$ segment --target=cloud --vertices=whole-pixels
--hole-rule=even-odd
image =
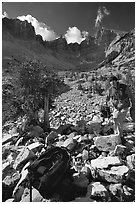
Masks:
[[[37,34],[40,34],[45,42],[46,39],[46,41],[50,41],[54,40],[58,37],[56,33],[48,26],[44,23],[40,22],[34,17],[30,15],[26,15],[28,16],[18,16],[17,18],[22,21],[23,21],[27,20],[30,24],[31,23],[35,30],[36,35]]]
[[[83,41],[88,34],[88,32],[84,31],[81,32],[77,27],[69,27],[69,28],[66,33],[65,36],[66,40],[69,45],[69,43],[73,43],[77,42],[79,44]]]
[[[6,17],[9,18],[9,17],[6,11],[4,11],[3,15],[2,13],[2,18]]]
[[[100,27],[100,25],[102,21],[105,16],[110,15],[110,12],[105,8],[107,7],[102,6],[104,7],[99,7],[98,11],[97,12],[97,16],[95,22],[95,26],[96,28]]]

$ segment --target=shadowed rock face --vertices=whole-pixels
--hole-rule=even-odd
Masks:
[[[61,37],[53,41],[47,42],[49,41],[45,41],[45,43],[40,36],[35,34],[35,32],[34,28],[31,24],[26,21],[21,21],[18,19],[9,19],[5,17],[5,18],[2,19],[2,24],[3,32],[6,31],[10,32],[14,37],[26,40],[34,39],[35,38],[36,39],[46,47],[47,47],[57,52],[60,52],[64,50],[67,51],[76,53],[83,50],[84,49],[90,48],[93,49],[99,46],[104,46],[104,47],[110,44],[112,40],[116,37],[117,34],[113,31],[109,30],[103,28],[97,31],[97,33],[95,37],[88,36],[85,40],[80,43],[82,44],[74,43],[67,44],[66,39],[61,36]]]
[[[35,37],[35,33],[33,25],[32,27],[31,24],[26,21],[21,21],[17,19],[13,19],[3,18],[2,21],[2,26],[3,32],[7,30],[8,31],[14,36],[18,38],[24,39],[26,40],[33,39]]]

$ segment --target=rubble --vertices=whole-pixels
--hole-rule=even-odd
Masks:
[[[134,132],[135,126],[131,121],[124,126],[124,136],[125,142],[121,141],[120,136],[108,133],[104,123],[102,127],[102,122],[99,111],[99,104],[103,101],[103,97],[95,94],[91,100],[74,86],[69,92],[62,94],[60,98],[55,102],[57,106],[56,109],[50,112],[50,119],[51,129],[49,132],[45,132],[40,126],[31,126],[27,133],[23,136],[20,136],[16,128],[12,131],[5,133],[5,139],[3,136],[2,159],[2,198],[3,202],[30,202],[30,197],[33,202],[52,202],[56,201],[61,202],[127,202],[133,202],[135,199],[135,145],[134,140],[135,136]],[[64,177],[60,180],[54,178],[57,185],[49,197],[42,195],[38,189],[39,180],[38,179],[40,174],[42,174],[41,179],[46,182],[45,178],[43,174],[49,175],[48,168],[55,173],[58,168],[58,161],[62,168],[66,166],[62,162],[62,158],[60,154],[54,155],[53,163],[48,162],[40,166],[39,170],[39,174],[36,175],[36,179],[35,187],[30,185],[30,181],[29,166],[47,150],[54,147],[62,148],[68,152],[69,158],[69,163],[67,171],[63,174],[61,168],[58,174]],[[30,187],[32,187],[32,196],[30,196]],[[104,134],[100,134],[104,127]]]

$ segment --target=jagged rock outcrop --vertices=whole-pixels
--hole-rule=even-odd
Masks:
[[[18,19],[10,19],[5,17],[5,18],[2,19],[2,28],[3,34],[7,31],[11,33],[14,37],[26,40],[31,40],[35,37],[35,33],[34,28],[31,24],[26,21],[21,21]]]

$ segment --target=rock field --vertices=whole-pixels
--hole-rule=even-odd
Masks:
[[[124,140],[121,141],[118,135],[114,135],[113,131],[109,132],[112,127],[108,127],[105,132],[105,126],[102,126],[102,122],[100,112],[100,105],[105,103],[105,95],[91,94],[88,98],[89,92],[87,91],[78,90],[78,83],[75,81],[65,81],[71,87],[70,91],[64,93],[57,98],[55,102],[56,108],[51,111],[49,115],[50,118],[51,132],[46,134],[40,126],[34,126],[25,136],[25,143],[23,137],[17,139],[19,135],[17,128],[25,119],[20,119],[15,123],[7,123],[3,132],[2,145],[2,202],[30,202],[30,194],[28,176],[28,170],[26,167],[30,164],[50,145],[67,148],[70,153],[70,164],[73,171],[71,175],[71,179],[65,177],[58,185],[61,190],[60,192],[57,188],[50,198],[43,197],[38,190],[32,187],[32,202],[54,202],[52,201],[74,202],[131,202],[135,201],[135,125],[129,117],[125,120],[124,129]],[[104,134],[100,133],[103,127]]]

